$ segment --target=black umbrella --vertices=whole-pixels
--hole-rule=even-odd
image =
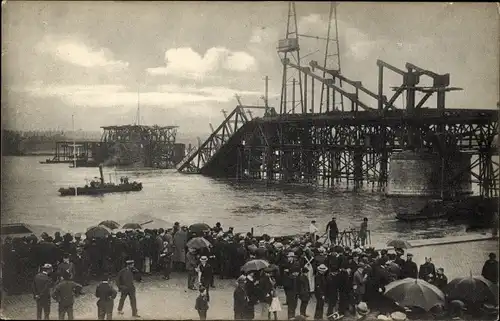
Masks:
[[[211,229],[211,228],[208,224],[204,223],[198,223],[194,224],[193,223],[190,227],[189,225],[189,231],[192,233],[198,233],[206,231]]]
[[[241,271],[246,272],[254,271],[258,271],[266,268],[269,267],[269,263],[267,261],[260,259],[256,259],[247,262],[241,267]]]
[[[106,220],[101,222],[98,224],[106,227],[112,230],[120,228],[120,224],[114,221],[110,220]]]
[[[433,307],[438,304],[444,305],[445,301],[445,296],[442,291],[435,286],[421,279],[405,278],[405,279],[392,282],[386,286],[385,295],[386,296],[392,299],[400,305],[404,307],[419,307],[428,312]]]
[[[189,248],[197,249],[208,248],[212,245],[211,244],[209,241],[202,237],[195,237],[187,242],[186,246]]]
[[[142,229],[142,228],[141,224],[135,223],[127,223],[122,226],[122,229],[134,229],[134,230],[138,229]]]
[[[87,230],[86,234],[86,238],[89,239],[96,238],[104,238],[108,237],[111,233],[111,231],[106,227],[102,225],[99,226],[91,227]]]
[[[387,243],[387,246],[397,248],[408,249],[412,247],[411,245],[408,241],[404,240],[392,240]]]
[[[472,272],[469,277],[456,278],[449,282],[445,289],[445,292],[449,300],[459,300],[468,303],[495,303],[497,300],[498,290],[493,283],[481,276],[472,276]]]

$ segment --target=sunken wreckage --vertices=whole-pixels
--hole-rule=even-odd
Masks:
[[[103,131],[100,141],[80,141],[74,142],[64,141],[56,142],[55,154],[53,158],[42,162],[47,164],[56,163],[67,163],[77,167],[98,167],[101,162],[105,166],[133,166],[159,168],[174,168],[185,156],[185,144],[176,143],[177,130],[178,126],[168,126],[124,125],[119,126],[106,126],[102,127]],[[73,159],[76,155],[76,161]]]
[[[341,75],[339,71],[322,68],[313,60],[308,67],[303,67],[283,58],[283,65],[297,70],[303,79],[303,85],[297,90],[292,88],[293,108],[287,109],[289,95],[282,92],[279,114],[274,108],[267,106],[244,106],[238,98],[238,105],[197,149],[191,150],[178,167],[178,171],[185,173],[197,173],[214,177],[271,182],[306,183],[331,188],[341,187],[356,191],[367,189],[383,192],[391,200],[398,219],[411,220],[447,217],[451,220],[463,220],[486,226],[498,212],[499,182],[498,146],[493,142],[498,131],[499,112],[492,109],[445,109],[445,93],[461,88],[450,87],[450,74],[440,75],[407,62],[405,71],[378,59],[378,94],[366,89],[360,81],[353,81]],[[392,88],[395,92],[389,100],[384,93],[384,75],[388,70],[402,77],[401,85]],[[318,109],[315,103],[315,81],[325,88],[326,94]],[[266,109],[263,117],[253,118],[247,115],[247,110]],[[403,93],[407,94],[404,109],[397,108],[394,103]],[[340,96],[351,107],[338,110],[335,100]],[[436,108],[427,108],[423,106],[433,95],[437,96]],[[421,77],[429,77],[433,83],[429,86],[419,86]],[[472,196],[472,183],[478,185],[479,195]],[[361,95],[371,100],[371,104],[360,100]],[[300,112],[296,112],[297,100],[302,107]],[[416,98],[417,91],[423,95],[419,102]],[[317,71],[323,72],[323,76],[317,75]]]

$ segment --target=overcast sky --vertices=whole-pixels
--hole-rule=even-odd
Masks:
[[[240,93],[245,104],[260,104],[264,88],[263,76],[270,76],[271,104],[277,106],[281,83],[281,63],[275,49],[279,38],[283,38],[286,30],[287,2],[104,2],[8,1],[2,8],[2,123],[9,129],[71,129],[71,114],[75,115],[76,129],[98,130],[100,126],[135,122],[138,88],[140,88],[141,124],[179,125],[181,133],[201,133],[209,131],[208,123],[219,124],[222,118],[220,109],[230,110],[237,105],[233,94]],[[340,52],[343,74],[376,91],[377,77],[376,59],[381,59],[403,69],[407,61],[440,73],[450,73],[452,85],[466,89],[447,95],[447,108],[496,108],[499,84],[498,11],[495,3],[395,3],[340,3],[338,9]],[[297,8],[299,33],[322,36],[326,35],[329,3],[298,3]],[[324,47],[324,42],[309,40],[300,43],[303,55]],[[398,85],[398,77],[387,79]]]

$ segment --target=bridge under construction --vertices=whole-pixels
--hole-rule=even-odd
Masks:
[[[462,89],[450,86],[450,74],[439,74],[407,62],[402,69],[378,59],[374,71],[378,72],[378,87],[376,93],[365,87],[362,82],[350,79],[341,74],[338,44],[336,26],[336,5],[331,5],[330,22],[334,21],[334,26],[327,29],[325,62],[308,61],[307,65],[301,65],[299,41],[294,3],[290,3],[286,38],[279,42],[278,50],[283,66],[283,78],[280,106],[270,107],[266,98],[264,106],[246,106],[239,99],[236,107],[203,143],[189,152],[177,168],[183,173],[198,173],[214,177],[317,184],[327,187],[342,186],[355,190],[366,188],[382,191],[402,189],[402,184],[410,182],[405,176],[425,176],[422,185],[435,185],[436,193],[451,195],[469,191],[472,183],[478,184],[481,196],[499,197],[499,182],[498,147],[494,141],[498,131],[499,112],[490,106],[484,108],[456,109],[446,107],[446,94]],[[384,81],[389,73],[397,74],[401,80],[400,84],[391,88],[394,92],[386,93],[388,86]],[[264,116],[252,118],[247,111],[256,109],[264,111]],[[327,66],[327,57],[337,56],[337,66]],[[330,42],[337,43],[336,53],[332,54],[328,46]],[[404,151],[407,165],[397,165]],[[412,162],[424,155],[433,161]],[[434,108],[425,107],[431,98],[435,99]],[[404,102],[404,108],[397,106],[398,98]]]

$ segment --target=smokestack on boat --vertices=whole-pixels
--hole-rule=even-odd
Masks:
[[[101,184],[104,185],[103,167],[102,162],[100,165],[99,163],[100,178]]]

